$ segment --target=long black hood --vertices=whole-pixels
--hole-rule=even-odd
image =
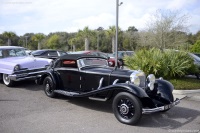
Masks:
[[[125,83],[126,81],[130,81],[130,76],[134,74],[135,75],[139,77],[141,82],[140,85],[142,87],[146,86],[145,85],[145,75],[142,71],[132,70],[128,70],[118,69],[117,67],[117,69],[110,67],[85,67],[85,68],[81,70],[84,71],[87,73],[91,73],[100,75],[105,76],[105,75],[110,77],[109,79],[110,81],[108,82],[112,83],[117,79],[118,79],[120,83]]]
[[[93,73],[103,75],[110,75],[114,70],[114,68],[110,67],[86,67],[83,69],[81,70],[84,71],[87,73]]]

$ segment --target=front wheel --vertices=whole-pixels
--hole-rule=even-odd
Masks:
[[[13,81],[10,79],[8,74],[3,74],[3,81],[6,86],[10,87],[14,85],[14,81]]]
[[[142,113],[142,105],[139,99],[133,95],[129,93],[125,92],[119,92],[114,98],[112,106],[115,117],[122,123],[131,125],[135,124],[140,120]]]
[[[49,76],[47,76],[44,80],[43,84],[44,88],[44,91],[47,96],[52,98],[56,96],[55,91],[54,93],[55,85],[53,83],[52,78]]]

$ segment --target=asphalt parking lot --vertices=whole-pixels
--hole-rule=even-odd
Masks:
[[[0,133],[68,133],[109,133],[113,132],[118,133],[122,133],[137,132],[141,133],[180,132],[199,132],[200,126],[200,102],[186,99],[182,100],[180,104],[172,109],[165,113],[157,113],[149,115],[144,115],[141,120],[137,125],[133,126],[123,124],[119,123],[112,113],[111,102],[102,102],[89,100],[85,98],[70,98],[62,96],[54,99],[47,97],[44,93],[41,86],[37,85],[32,81],[25,81],[21,82],[18,82],[16,86],[11,88],[7,87],[0,81]]]

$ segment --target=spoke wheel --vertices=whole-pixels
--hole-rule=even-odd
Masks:
[[[54,91],[55,87],[54,86],[56,85],[54,85],[51,77],[49,76],[47,76],[44,80],[44,85],[43,83],[44,89],[45,94],[49,97],[53,97],[51,98],[55,97],[55,92]]]
[[[5,85],[10,87],[13,86],[14,81],[13,81],[10,79],[8,74],[3,74],[3,81]]]
[[[122,92],[118,94],[117,94],[114,99],[113,102],[113,111],[115,115],[115,116],[119,121],[123,123],[132,125],[137,123],[141,117],[142,113],[142,109],[140,100],[138,98],[131,94],[126,92]]]

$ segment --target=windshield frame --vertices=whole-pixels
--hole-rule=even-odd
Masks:
[[[108,62],[108,60],[103,58],[95,58],[97,57],[93,58],[87,57],[89,58],[82,58],[77,60],[77,64],[79,69],[81,69],[87,67],[95,67],[93,66],[98,67],[109,67]],[[86,60],[98,60],[105,61],[105,63],[104,65],[102,64],[103,65],[99,64],[89,64],[91,65],[87,64],[85,63],[87,62],[83,62]]]

